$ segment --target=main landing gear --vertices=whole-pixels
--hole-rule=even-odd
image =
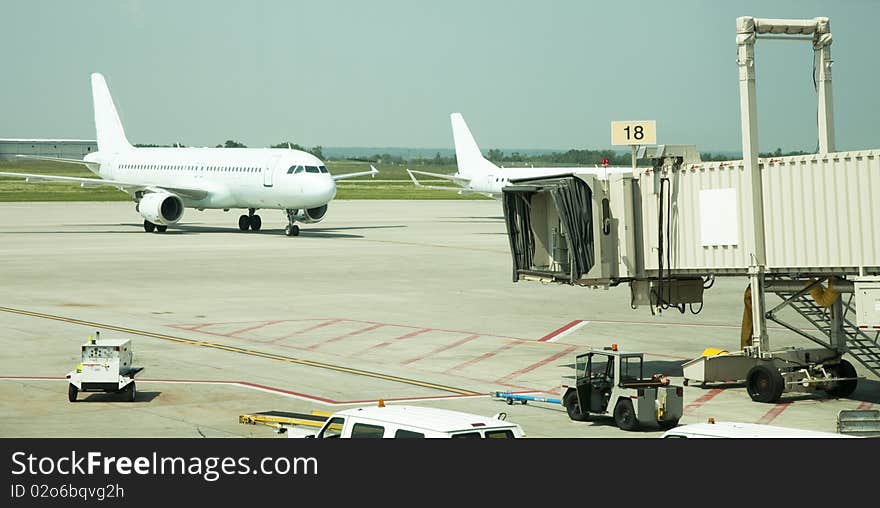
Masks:
[[[164,233],[167,229],[167,225],[161,225],[155,224],[145,219],[144,224],[144,230],[147,232],[151,232]]]
[[[262,223],[260,215],[255,215],[256,209],[251,207],[248,211],[248,215],[241,215],[239,219],[239,227],[241,231],[246,231],[250,229],[254,231],[260,231]]]
[[[288,209],[284,211],[286,212],[289,223],[285,228],[285,234],[288,236],[298,236],[300,232],[299,226],[295,224],[295,217],[298,210],[294,209]]]

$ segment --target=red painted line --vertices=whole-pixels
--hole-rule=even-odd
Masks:
[[[789,403],[778,403],[760,418],[756,423],[765,424],[769,424],[774,420],[788,407],[793,404]]]
[[[206,384],[216,384],[248,387],[301,398],[332,405],[340,405],[370,403],[375,403],[380,399],[369,399],[341,401],[284,389],[261,384],[244,381],[218,380],[163,379],[138,378],[139,382]],[[489,395],[470,395],[456,394],[448,395],[387,398],[381,399],[387,401],[396,401],[463,398],[478,397],[485,397]],[[66,377],[50,376],[0,376],[0,379],[15,380],[39,380],[66,381]],[[529,391],[510,393],[531,393]]]
[[[537,340],[540,342],[546,342],[566,331],[579,324],[583,322],[583,320],[574,320],[552,332]]]
[[[338,323],[341,320],[337,319],[331,319],[323,322],[289,334],[268,341],[268,343],[274,343],[294,336],[300,334],[304,333],[318,329]]]
[[[858,410],[864,410],[871,409],[873,405],[873,403],[867,402],[861,402],[857,407]]]
[[[698,409],[708,402],[723,391],[723,390],[719,388],[709,390],[709,392],[703,395],[698,398],[693,402],[685,407],[682,414],[688,414],[697,409]]]
[[[388,346],[391,345],[391,342],[384,342],[377,344],[369,347],[356,353],[354,356],[356,357],[363,354],[376,349],[380,349]]]
[[[399,336],[390,340],[402,340],[414,337],[418,335],[433,331],[433,329],[427,328],[422,329],[418,330]]]
[[[369,347],[355,354],[355,356],[377,349],[386,347],[392,344],[392,341],[396,341],[411,338],[424,333],[428,332],[433,330],[427,328],[418,330],[393,338],[388,341],[377,344]]]
[[[476,332],[469,331],[445,329],[441,328],[430,328],[408,325],[388,323],[384,323],[373,321],[344,319],[343,321],[377,324],[402,328],[423,329],[430,331],[435,331],[452,333],[473,334]],[[489,337],[508,339],[526,342],[534,342],[534,339],[530,339],[515,337],[482,333],[477,335]]]
[[[279,320],[270,320],[251,326],[225,334],[221,334],[229,337],[233,337],[241,333],[258,329],[263,327],[283,322]]]
[[[575,345],[570,347],[533,364],[513,372],[496,380],[496,382],[500,383],[508,381],[521,375],[525,374],[551,362],[555,361],[569,354],[578,349]]]
[[[15,380],[66,380],[67,378],[63,376],[0,376],[0,379]]]
[[[408,359],[400,363],[400,365],[407,365],[422,360],[426,358],[454,348],[476,339],[480,337],[480,335],[471,335],[453,343],[442,346],[431,351],[423,355]]]
[[[350,332],[310,346],[305,349],[314,350],[324,345],[335,342],[339,341],[346,338],[364,333],[386,326],[385,324],[376,324],[371,326]]]
[[[248,382],[238,381],[233,383],[236,384],[257,388],[273,392],[296,396],[311,399],[330,404],[339,403],[334,400],[322,397],[295,392],[279,388]]]
[[[520,344],[520,341],[512,341],[507,344],[493,351],[485,353],[446,370],[444,373],[459,370],[487,359],[495,356],[500,353]]]
[[[195,331],[206,326],[212,326],[220,323],[201,323],[203,324],[191,325],[185,325],[181,324],[177,325],[168,325],[174,328],[192,331]]]

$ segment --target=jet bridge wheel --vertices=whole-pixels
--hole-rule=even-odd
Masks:
[[[785,384],[784,380],[782,376],[772,363],[759,363],[751,368],[746,377],[747,392],[753,401],[767,403],[774,403],[779,400],[784,390]]]
[[[152,232],[156,229],[156,225],[153,223],[149,221],[145,220],[143,225],[146,232]]]
[[[852,394],[856,388],[858,383],[857,378],[852,380],[836,382],[834,386],[825,390],[830,397],[841,398],[845,398]],[[834,377],[851,378],[856,378],[857,374],[856,370],[852,364],[846,360],[841,359],[838,365],[833,366],[832,370]]]
[[[239,227],[241,231],[246,231],[249,229],[250,225],[250,217],[247,215],[241,215],[239,219]]]

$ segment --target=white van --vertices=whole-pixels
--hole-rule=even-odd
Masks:
[[[287,429],[288,436],[325,439],[338,438],[446,438],[459,439],[476,438],[523,438],[524,433],[520,426],[497,417],[487,417],[456,411],[416,406],[392,405],[390,406],[376,406],[348,409],[334,413],[317,432],[303,432],[304,429]]]
[[[705,423],[682,425],[662,433],[662,438],[850,438],[855,436],[833,433],[772,426],[762,424],[731,422],[711,422]]]

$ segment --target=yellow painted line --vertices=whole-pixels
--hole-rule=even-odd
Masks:
[[[416,386],[464,395],[482,395],[474,391],[396,376],[336,365],[299,358],[291,357],[212,342],[195,340],[159,333],[140,330],[54,315],[0,306],[0,311],[10,313],[58,321],[73,324],[149,337],[185,344],[221,350],[295,364],[304,365],[329,370]]]

